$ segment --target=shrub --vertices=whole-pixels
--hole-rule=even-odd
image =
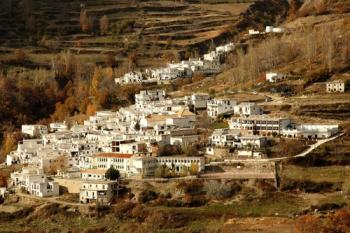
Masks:
[[[204,205],[207,203],[207,199],[205,195],[196,195],[186,194],[184,198],[183,203],[185,206],[192,207],[196,207]]]
[[[143,221],[146,215],[144,208],[143,209],[142,205],[138,204],[132,209],[131,213],[131,217],[135,218],[139,221]]]
[[[183,191],[186,194],[198,194],[202,193],[203,189],[202,191],[203,185],[203,181],[199,180],[195,179],[197,180],[183,181],[181,181],[181,182],[177,184],[176,188]]]
[[[336,203],[323,203],[325,204],[315,205],[316,206],[312,205],[311,208],[312,210],[316,210],[317,209],[319,211],[325,211],[339,209],[345,206],[347,204],[343,203],[338,204]]]
[[[208,197],[217,199],[221,199],[228,198],[235,194],[236,193],[241,190],[241,187],[237,184],[230,184],[222,182],[216,181],[209,181],[204,184],[204,190],[205,190]]]
[[[157,199],[158,195],[157,193],[151,190],[146,190],[142,192],[141,192],[139,196],[138,201],[141,203],[146,203],[151,201]]]
[[[298,180],[285,179],[282,183],[282,190],[285,191],[299,190],[302,191],[312,193],[324,192],[335,191],[335,186],[333,183],[327,182],[315,182],[308,180]]]
[[[132,210],[135,206],[136,204],[132,202],[124,202],[119,204],[114,207],[113,212],[116,218],[121,219],[129,218],[131,215]]]
[[[343,183],[342,188],[343,194],[347,196],[349,196],[350,194],[350,182],[347,178]]]

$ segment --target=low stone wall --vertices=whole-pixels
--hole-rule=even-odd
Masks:
[[[56,178],[55,176],[54,181],[55,181],[59,183],[60,189],[62,187],[67,190],[68,193],[80,193],[80,189],[82,184],[82,180],[80,179],[74,179],[60,178]]]

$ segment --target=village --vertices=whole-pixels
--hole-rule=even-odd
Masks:
[[[49,125],[22,125],[22,133],[25,137],[18,145],[16,150],[7,155],[6,166],[17,164],[25,164],[21,171],[12,172],[9,184],[4,190],[22,192],[38,197],[52,197],[60,195],[62,188],[69,192],[79,194],[79,203],[111,203],[120,187],[118,183],[122,180],[183,179],[190,177],[196,179],[224,178],[231,179],[260,178],[276,180],[276,158],[269,158],[267,151],[273,138],[290,138],[307,141],[310,146],[318,140],[324,140],[338,135],[341,130],[338,124],[324,124],[296,123],[290,118],[268,115],[259,104],[254,102],[242,102],[232,98],[214,97],[207,93],[194,93],[189,96],[173,98],[164,89],[144,90],[135,95],[135,104],[115,111],[99,111],[81,124],[69,124],[65,122],[54,122]],[[193,71],[202,70],[199,60],[173,64],[174,69],[167,68],[159,74],[167,74],[176,70],[183,75]],[[231,42],[204,57],[211,57],[213,64],[218,64],[219,58],[225,52],[235,48]],[[327,92],[345,92],[344,83],[337,81],[328,83],[325,88]],[[211,130],[202,122],[214,122],[223,119],[227,122],[227,126]],[[286,78],[283,74],[266,73],[266,82],[277,82]],[[124,75],[122,83],[143,82],[143,75],[129,79],[128,77],[139,73]],[[167,76],[157,76],[156,80],[166,80],[176,78],[179,74]],[[212,168],[219,166],[221,171]],[[118,86],[121,80],[116,80]],[[238,167],[235,162],[241,162]]]
[[[313,233],[350,233],[350,55],[349,51],[350,25],[350,1],[346,0],[138,0],[68,0],[60,1],[38,0],[0,0],[0,233],[19,232],[48,232],[195,233]]]

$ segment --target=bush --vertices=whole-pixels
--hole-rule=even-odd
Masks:
[[[131,215],[133,209],[136,205],[135,203],[131,202],[124,202],[119,204],[114,207],[113,212],[116,218],[121,219],[129,218]]]
[[[186,194],[184,198],[183,203],[185,206],[192,207],[198,207],[206,204],[207,203],[207,199],[205,195],[196,195]]]
[[[199,180],[195,179],[197,180],[184,181],[180,181],[182,182],[178,183],[176,188],[183,191],[186,194],[193,194],[191,195],[197,194],[201,194],[203,190],[202,191],[203,185],[203,181]]]
[[[341,204],[335,203],[325,203],[323,204],[317,205],[313,205],[311,206],[311,210],[325,211],[339,209],[345,206],[347,204],[343,203],[339,203]]]
[[[143,221],[146,215],[144,208],[143,209],[142,205],[138,204],[132,209],[131,213],[131,217],[136,218],[139,222]]]
[[[166,203],[168,207],[180,207],[184,206],[184,203],[180,200],[170,200]]]
[[[205,190],[208,197],[218,199],[223,199],[231,197],[236,193],[240,191],[241,189],[241,187],[237,184],[236,183],[232,184],[225,183],[217,181],[209,181],[204,184],[204,190]]]
[[[151,190],[147,190],[142,192],[141,192],[139,196],[138,201],[141,203],[145,203],[149,202],[158,198],[158,194],[155,192]]]
[[[343,194],[347,196],[350,196],[350,182],[347,178],[343,183],[342,188]]]
[[[329,182],[315,182],[308,180],[298,180],[284,179],[282,183],[282,187],[281,187],[283,191],[290,191],[297,190],[310,193],[326,192],[335,191],[336,189],[334,184]]]

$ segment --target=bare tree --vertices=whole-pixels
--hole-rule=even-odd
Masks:
[[[107,16],[105,14],[100,20],[100,33],[101,35],[105,35],[108,34],[109,28],[109,20]]]

